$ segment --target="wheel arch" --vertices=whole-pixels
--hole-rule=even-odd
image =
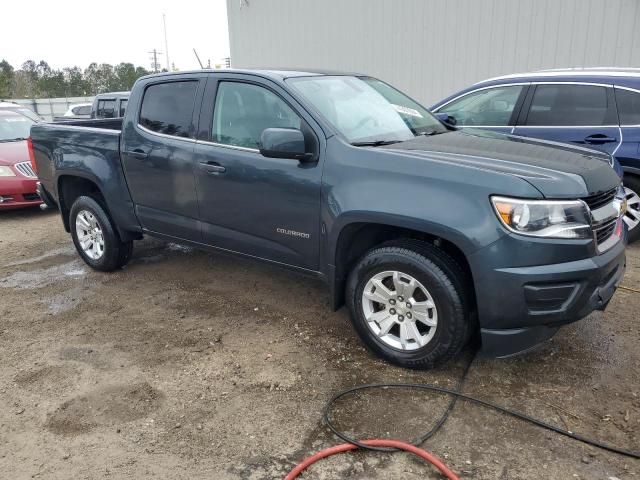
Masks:
[[[56,185],[58,201],[64,227],[67,232],[70,232],[70,213],[71,207],[77,198],[84,195],[94,198],[105,210],[107,214],[112,220],[117,231],[122,241],[127,241],[142,238],[140,233],[123,229],[121,223],[116,215],[118,212],[112,209],[107,197],[96,178],[82,174],[74,173],[63,173],[56,179]]]
[[[463,270],[467,277],[464,281],[472,295],[475,306],[475,292],[471,267],[467,257],[475,249],[472,243],[464,240],[460,241],[460,233],[447,232],[440,228],[429,229],[428,227],[416,228],[416,226],[401,226],[399,222],[376,222],[364,220],[350,222],[342,226],[335,236],[331,253],[331,263],[333,267],[329,273],[329,280],[331,295],[332,307],[336,310],[345,303],[345,287],[348,274],[359,259],[372,248],[388,241],[408,239],[417,240],[433,244],[454,258]]]

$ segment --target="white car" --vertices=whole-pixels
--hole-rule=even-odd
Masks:
[[[85,118],[90,118],[91,113],[91,109],[92,103],[80,103],[78,104],[72,104],[64,115],[64,117]]]

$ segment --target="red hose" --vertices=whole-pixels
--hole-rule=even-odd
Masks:
[[[460,480],[458,476],[447,467],[439,458],[427,451],[417,447],[411,444],[395,440],[372,439],[360,442],[366,445],[378,447],[388,447],[406,451],[414,454],[422,458],[433,465],[450,480]],[[331,456],[335,454],[357,449],[357,446],[349,443],[344,443],[323,450],[305,459],[286,475],[285,480],[292,480],[298,477],[300,473],[314,463],[323,458]]]

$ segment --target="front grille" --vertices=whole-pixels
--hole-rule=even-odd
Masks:
[[[23,175],[30,178],[37,178],[37,176],[32,167],[30,162],[23,162],[15,164],[15,168]]]
[[[612,190],[582,198],[583,201],[589,206],[591,210],[597,209],[613,201],[617,192],[617,188],[610,189]]]
[[[597,244],[599,245],[610,237],[614,233],[616,226],[617,218],[612,220],[606,221],[598,225],[594,225],[594,230]]]
[[[40,198],[38,194],[36,193],[25,193],[22,195],[25,201],[31,201],[40,200]]]

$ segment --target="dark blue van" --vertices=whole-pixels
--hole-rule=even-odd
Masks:
[[[609,152],[614,158],[614,167],[623,178],[628,202],[628,208],[625,220],[629,228],[629,242],[640,238],[640,101],[640,68],[586,68],[578,69],[548,70],[493,78],[473,85],[433,105],[430,109],[435,113],[446,114],[448,122],[459,127],[470,127],[486,129],[505,133],[579,145]]]

